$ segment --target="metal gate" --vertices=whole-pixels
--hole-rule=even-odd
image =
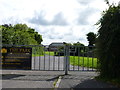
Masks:
[[[98,64],[98,60],[96,56],[96,48],[93,46],[79,46],[75,45],[77,46],[65,46],[65,74],[68,74],[68,71],[95,71],[97,68]]]
[[[41,45],[2,45],[5,47],[28,47],[32,48],[32,58],[31,69],[33,70],[50,71],[65,71],[67,75],[68,71],[95,71],[97,66],[97,61],[98,61],[96,57],[95,51],[96,51],[95,47],[81,46],[68,46],[58,47],[57,49],[53,50],[51,50],[45,46]]]

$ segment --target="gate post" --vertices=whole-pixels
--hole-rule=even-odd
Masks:
[[[69,46],[67,44],[65,47],[65,75],[68,75],[69,63]]]

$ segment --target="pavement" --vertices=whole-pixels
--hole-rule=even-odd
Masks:
[[[40,71],[24,70],[2,70],[2,72],[0,73],[2,76],[2,90],[4,90],[6,88],[12,88],[10,89],[18,88],[16,89],[21,88],[27,88],[31,89],[35,90],[33,89],[45,88],[49,88],[53,90],[59,88],[70,88],[74,90],[80,88],[117,88],[117,87],[110,84],[95,80],[94,77],[98,75],[98,73],[94,72],[89,72],[91,71],[87,72],[83,71],[85,72],[79,71],[80,72],[76,71],[69,71],[69,74],[68,75],[64,75],[64,71]]]

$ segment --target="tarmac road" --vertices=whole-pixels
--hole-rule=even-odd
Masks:
[[[60,75],[64,73],[65,72],[59,72],[53,71],[55,72],[51,71],[53,72],[49,71],[38,71],[22,70],[3,70],[2,73],[2,88],[54,88],[54,82],[58,77]]]
[[[96,72],[79,72],[71,71],[70,70],[69,75],[64,75],[64,71],[38,71],[22,70],[3,70],[2,73],[3,77],[2,78],[2,88],[29,88],[30,89],[34,88],[32,89],[45,88],[52,88],[50,89],[57,88],[70,88],[74,90],[74,89],[83,88],[117,88],[117,87],[110,84],[99,81],[97,81],[93,78],[98,75]],[[59,81],[59,82],[57,86],[59,87],[55,87],[55,85],[57,82],[58,81]],[[61,75],[61,80],[59,80],[58,79]]]
[[[32,69],[34,70],[2,70],[2,73],[0,73],[2,76],[2,88],[35,88],[52,88],[50,89],[57,88],[70,88],[74,89],[79,88],[116,88],[116,87],[110,84],[105,83],[103,82],[97,81],[94,79],[93,78],[98,75],[98,73],[91,71],[93,72],[87,71],[69,71],[69,73],[68,75],[64,75],[64,71],[53,71],[56,70],[64,70],[64,57],[52,56],[45,55],[47,56],[36,57],[32,58]],[[71,64],[70,66],[71,70],[73,67]],[[40,70],[49,70],[47,71],[38,71]],[[76,67],[74,68],[78,69],[78,67]],[[58,80],[60,82],[57,84]],[[49,71],[50,70],[52,71]],[[55,87],[56,86],[58,87]]]

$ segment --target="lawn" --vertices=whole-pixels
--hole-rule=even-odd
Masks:
[[[85,57],[79,56],[81,57],[75,56],[70,56],[70,64],[76,66],[83,66],[81,67],[85,66],[83,67],[96,68],[97,66],[97,58]],[[54,56],[54,52],[51,52],[47,51],[45,52],[44,53],[44,54],[52,56]],[[42,55],[36,54],[34,55],[35,54],[31,55],[35,57],[36,56],[44,56]]]
[[[44,56],[44,54],[52,56],[54,56],[54,52],[47,52],[49,51],[45,52],[44,51],[43,55],[37,54],[32,54],[33,57],[38,56]]]
[[[44,55],[36,54],[32,54],[32,57],[42,56]]]
[[[50,51],[52,52],[46,51],[45,54],[52,56],[54,56],[54,52]]]
[[[79,56],[81,57],[75,56],[70,56],[70,64],[76,66],[82,66],[92,68],[96,68],[97,66],[97,58],[85,57],[83,57]],[[45,54],[49,55],[54,56],[54,52],[45,52]]]
[[[85,57],[71,56],[70,57],[70,64],[76,66],[82,66],[92,68],[97,68],[97,58]]]

